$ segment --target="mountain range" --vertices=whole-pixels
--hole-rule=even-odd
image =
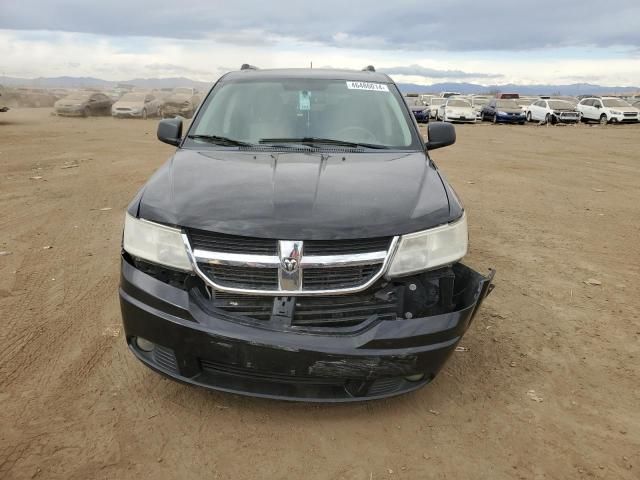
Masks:
[[[483,93],[516,92],[522,95],[548,95],[623,94],[636,93],[640,92],[640,87],[611,87],[585,83],[565,84],[538,84],[524,85],[508,84],[487,86],[473,83],[455,82],[448,82],[428,85],[397,83],[402,93],[438,93],[442,91],[456,91],[464,94],[473,93]],[[133,85],[138,88],[151,89],[157,88],[192,87],[205,91],[210,87],[211,83],[193,80],[185,77],[161,78],[138,78],[125,81],[110,81],[92,77],[70,77],[72,76],[27,78],[0,76],[0,84],[9,87],[50,88],[100,88],[109,89],[121,84]]]

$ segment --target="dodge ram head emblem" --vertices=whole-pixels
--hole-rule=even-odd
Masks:
[[[292,257],[285,257],[281,259],[282,267],[286,272],[290,273],[294,272],[298,269],[299,265],[298,261],[296,258]]]

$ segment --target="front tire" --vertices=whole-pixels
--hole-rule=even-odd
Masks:
[[[497,114],[494,114],[492,118],[492,123],[494,124],[498,124]]]
[[[526,121],[528,122],[532,122],[532,117],[531,112],[527,112],[526,117]]]
[[[599,121],[600,125],[607,125],[608,121],[606,115],[607,114],[602,114],[600,117]]]

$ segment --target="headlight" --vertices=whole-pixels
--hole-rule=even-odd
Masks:
[[[397,277],[419,272],[454,263],[466,255],[468,247],[468,238],[466,213],[461,218],[455,222],[423,231],[401,236],[398,247],[392,259],[388,272],[389,277]]]
[[[614,115],[621,115],[622,113],[622,112],[615,110],[611,110],[610,113]]]
[[[181,270],[190,271],[192,267],[187,254],[180,230],[133,217],[127,213],[125,219],[123,245],[124,250],[133,256],[155,263]]]
[[[507,115],[507,113],[503,111],[498,111],[497,114],[500,115]]]

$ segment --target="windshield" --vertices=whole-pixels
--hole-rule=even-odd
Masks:
[[[147,94],[141,93],[127,93],[119,100],[124,101],[132,101],[130,102],[137,101],[143,101],[146,95]]]
[[[270,143],[268,139],[281,140],[308,139],[313,138],[374,145],[389,148],[410,149],[420,148],[419,139],[413,130],[404,101],[394,86],[380,83],[324,79],[267,79],[263,80],[220,83],[208,97],[190,132],[190,136],[216,136],[251,144]]]
[[[516,101],[512,99],[507,99],[503,100],[497,100],[496,105],[497,107],[501,108],[510,109],[508,108],[515,109],[519,109],[520,107]]]
[[[574,104],[571,103],[566,101],[558,100],[550,100],[549,102],[548,100],[549,107],[553,109],[573,109],[575,108]]]
[[[454,107],[471,107],[470,103],[464,100],[457,99],[455,100],[449,100],[447,104],[447,106]]]
[[[602,99],[602,101],[605,107],[628,107],[631,105],[630,104],[620,99]]]
[[[192,89],[188,88],[175,88],[173,92],[173,93],[178,94],[190,95],[193,93]]]

